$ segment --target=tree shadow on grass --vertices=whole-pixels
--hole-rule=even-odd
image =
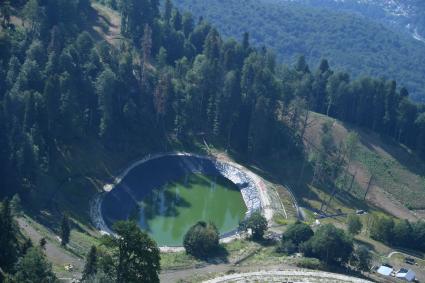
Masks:
[[[406,147],[400,144],[392,138],[379,134],[367,129],[359,129],[359,128],[347,123],[343,123],[344,127],[350,130],[358,131],[361,135],[360,136],[360,140],[361,144],[365,146],[369,150],[374,153],[380,155],[376,148],[381,148],[400,163],[404,167],[415,174],[419,175],[424,176],[425,172],[425,165],[423,161],[416,155],[414,151],[411,151]]]
[[[372,251],[376,251],[375,250],[374,244],[373,246],[372,244],[359,239],[353,239],[355,244],[361,245],[366,247],[368,249]]]
[[[228,260],[229,253],[226,248],[222,245],[219,245],[214,251],[210,253],[206,256],[192,256],[197,259],[205,262],[211,264],[216,264],[229,263],[229,258]]]
[[[266,233],[262,238],[256,239],[258,238],[248,237],[249,241],[251,241],[260,245],[263,247],[270,247],[274,246],[280,242],[282,236],[279,234],[274,232],[266,231]]]

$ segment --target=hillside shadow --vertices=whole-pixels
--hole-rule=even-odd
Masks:
[[[289,156],[285,158],[280,158],[279,160],[273,159],[255,159],[255,161],[249,160],[234,152],[231,152],[231,157],[238,163],[242,164],[248,169],[264,179],[272,183],[279,184],[291,190],[299,205],[311,210],[316,210],[305,200],[322,202],[323,201],[316,192],[310,189],[309,185],[313,175],[313,170],[306,159],[307,157],[301,154]]]
[[[339,191],[334,197],[344,205],[348,207],[354,207],[358,209],[366,210],[370,208],[370,206],[366,203],[360,199],[355,197],[348,192],[346,191]]]
[[[229,253],[226,248],[222,245],[220,244],[215,250],[211,252],[206,256],[195,256],[191,255],[196,259],[201,260],[209,264],[213,264],[216,265],[225,263],[229,263]]]
[[[298,205],[318,214],[323,214],[314,203],[323,204],[325,211],[336,211],[334,212],[329,212],[332,216],[334,213],[339,214],[339,208],[347,207],[353,209],[361,209],[367,211],[375,207],[366,203],[361,196],[347,190],[339,189],[334,192],[332,187],[321,186],[316,187],[317,191],[311,188],[311,183],[313,176],[313,169],[309,164],[304,155],[296,155],[289,158],[281,158],[279,161],[267,159],[256,159],[253,163],[242,157],[235,154],[231,156],[247,168],[264,179],[273,183],[279,184],[291,190],[298,203]],[[326,196],[320,195],[322,191]],[[339,204],[334,204],[336,200]],[[334,193],[333,197],[330,196]]]
[[[393,158],[409,171],[417,175],[425,176],[425,163],[416,156],[415,153],[403,145],[396,142],[393,138],[376,133],[368,129],[361,128],[351,125],[347,123],[340,122],[347,130],[359,132],[360,143],[372,152],[380,156],[382,155],[376,148],[380,148],[390,156]]]
[[[354,238],[353,240],[355,244],[361,245],[366,247],[367,249],[371,251],[375,251],[375,248],[373,244],[367,242],[360,239],[358,239]]]

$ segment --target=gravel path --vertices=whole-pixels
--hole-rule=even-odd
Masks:
[[[195,280],[196,276],[210,277],[217,277],[203,282],[208,283],[241,282],[247,283],[250,282],[285,282],[312,283],[316,282],[339,283],[371,283],[371,281],[339,274],[312,270],[302,269],[292,266],[280,264],[272,265],[263,265],[259,264],[254,267],[246,265],[242,266],[236,266],[232,264],[219,264],[215,265],[208,265],[204,267],[170,271],[163,271],[160,275],[160,282],[169,283],[191,280]],[[223,275],[227,273],[233,274]]]
[[[289,269],[293,268],[291,266],[275,265],[266,265],[256,264],[255,267],[246,265],[242,266],[237,266],[232,263],[224,263],[220,264],[209,264],[205,266],[198,268],[195,267],[193,268],[178,270],[164,270],[160,275],[160,282],[165,283],[172,283],[186,280],[190,280],[192,278],[197,275],[213,275],[219,276],[230,271],[243,273],[246,272],[251,272],[259,270],[278,270],[282,268]]]
[[[207,283],[213,283],[236,282],[297,282],[301,283],[314,282],[325,282],[332,283],[330,282],[339,283],[343,282],[352,283],[371,283],[371,281],[366,280],[333,273],[323,272],[319,271],[297,270],[271,271],[269,270],[267,271],[263,271],[247,273],[239,273],[228,275],[210,280],[204,282]]]

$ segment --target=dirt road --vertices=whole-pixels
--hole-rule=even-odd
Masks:
[[[47,241],[45,248],[46,255],[50,262],[55,262],[55,270],[57,273],[58,277],[71,278],[79,278],[83,269],[84,265],[83,260],[73,255],[69,252],[59,246],[59,241],[51,235],[48,236],[44,235],[31,224],[28,219],[19,217],[17,220],[19,226],[21,230],[26,236],[30,238],[34,245],[38,245],[40,239],[44,237]],[[73,266],[73,271],[71,272],[66,271],[64,267],[70,264]]]

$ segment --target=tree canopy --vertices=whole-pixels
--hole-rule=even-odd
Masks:
[[[118,221],[113,226],[113,230],[117,236],[104,236],[104,246],[108,248],[106,259],[103,260],[103,267],[112,266],[111,275],[115,282],[127,282],[131,283],[142,282],[159,282],[160,260],[160,255],[159,250],[155,242],[145,233],[141,230],[137,223],[130,221]],[[91,273],[95,273],[92,269]]]
[[[50,283],[59,282],[52,270],[52,266],[47,260],[43,252],[40,248],[36,247],[31,247],[27,252],[24,257],[19,260],[16,273],[13,278],[17,282],[23,282],[30,283],[43,282]]]
[[[219,233],[217,227],[212,223],[208,223],[201,221],[191,227],[184,236],[183,245],[187,253],[200,258],[206,258],[210,257],[216,253],[219,246]]]
[[[359,216],[355,215],[350,215],[347,217],[347,221],[348,231],[351,235],[356,235],[362,231],[363,225]]]
[[[302,243],[308,241],[314,234],[313,230],[310,227],[310,226],[302,222],[298,221],[294,223],[289,225],[286,230],[283,234],[282,237],[282,241],[284,242],[288,240],[292,241],[297,247]]]
[[[326,224],[319,227],[315,233],[313,237],[302,245],[302,250],[306,256],[310,256],[319,258],[322,261],[328,264],[343,264],[347,263],[353,251],[353,240],[342,230],[330,224]]]

